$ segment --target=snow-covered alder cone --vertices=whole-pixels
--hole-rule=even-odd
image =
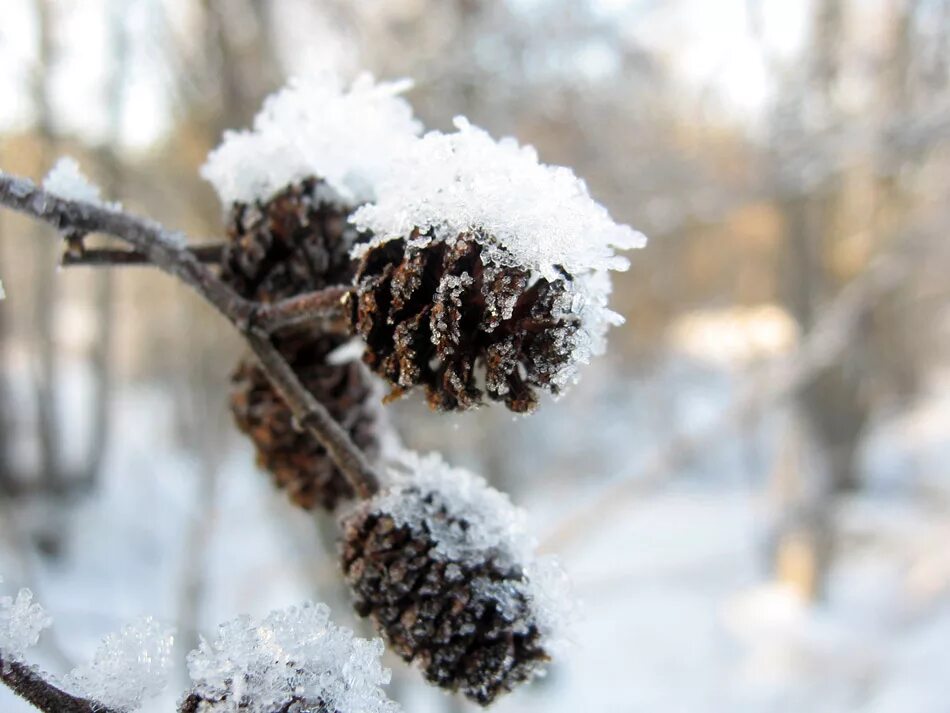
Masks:
[[[611,289],[608,270],[625,270],[628,263],[614,251],[641,246],[644,238],[629,227],[616,224],[569,169],[540,164],[535,150],[509,139],[497,141],[459,117],[456,133],[431,132],[412,144],[408,151],[394,160],[378,189],[377,201],[360,208],[353,217],[358,227],[374,235],[370,243],[353,247],[360,260],[351,319],[366,343],[365,363],[392,384],[394,397],[416,386],[424,386],[430,405],[441,410],[466,410],[479,404],[485,395],[520,413],[534,410],[539,388],[558,395],[576,376],[577,366],[603,351],[607,328],[623,320],[606,306]]]
[[[451,469],[435,454],[423,457],[404,453],[389,488],[360,506],[345,518],[342,566],[359,614],[370,617],[393,650],[407,661],[417,663],[430,683],[461,693],[483,705],[542,672],[572,615],[563,573],[552,559],[533,556],[533,542],[525,534],[524,513],[513,506],[507,496],[489,487],[484,480],[460,469]]]
[[[289,85],[266,100],[250,131],[226,133],[221,145],[211,153],[201,173],[214,184],[226,209],[227,243],[221,265],[221,278],[244,298],[269,304],[352,281],[354,269],[349,250],[362,238],[347,219],[354,207],[375,197],[375,186],[389,158],[416,137],[421,128],[400,93],[409,85],[405,82],[375,84],[366,74],[347,88],[330,74],[290,81]],[[309,509],[319,506],[329,509],[354,496],[352,488],[318,440],[294,426],[292,415],[254,360],[242,360],[234,372],[231,404],[238,426],[256,445],[258,460],[297,505]],[[376,416],[368,377],[357,364],[331,364],[327,356],[344,344],[347,336],[322,333],[318,326],[303,324],[276,335],[275,343],[303,382],[345,428],[356,444],[371,458],[378,451]]]

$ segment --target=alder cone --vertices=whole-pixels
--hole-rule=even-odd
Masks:
[[[517,587],[524,575],[517,566],[503,566],[494,558],[454,561],[434,554],[435,543],[427,531],[399,525],[391,515],[365,506],[345,520],[342,564],[345,578],[352,591],[357,614],[370,618],[391,648],[406,661],[418,664],[429,682],[452,691],[459,691],[481,705],[489,705],[497,696],[534,677],[548,658],[528,603]],[[505,605],[491,592],[506,591]]]
[[[453,242],[433,241],[422,247],[398,238],[367,250],[360,262],[355,279],[357,294],[351,302],[350,320],[367,345],[363,361],[392,385],[391,399],[417,386],[424,387],[431,408],[448,411],[468,410],[483,402],[484,397],[505,403],[512,412],[529,412],[537,408],[539,387],[555,394],[561,389],[556,377],[572,358],[568,343],[579,328],[579,321],[562,310],[566,283],[533,278],[526,268],[485,263],[481,241],[463,233]]]
[[[270,303],[351,281],[355,267],[348,253],[358,235],[347,221],[347,209],[322,200],[323,181],[308,179],[292,185],[265,202],[233,204],[228,217],[228,242],[222,259],[221,278],[247,299]],[[238,426],[255,444],[259,466],[270,472],[276,485],[286,490],[292,502],[304,509],[332,508],[354,496],[352,487],[335,465],[324,447],[309,433],[296,427],[292,413],[254,360],[241,360],[233,374],[230,405]],[[328,355],[346,342],[347,336],[325,334],[304,324],[279,332],[273,341],[307,389],[322,403],[370,458],[377,452],[376,413],[369,376],[358,363],[329,364]]]
[[[223,254],[221,278],[243,297],[261,302],[274,302],[330,286],[350,283],[353,273],[353,265],[349,252],[359,235],[348,222],[348,209],[332,202],[325,202],[320,195],[327,190],[324,183],[316,179],[308,179],[291,185],[266,201],[233,204],[229,213],[227,227],[228,243]]]

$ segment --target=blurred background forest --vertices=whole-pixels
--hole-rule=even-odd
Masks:
[[[560,553],[585,604],[574,651],[546,679],[498,703],[499,711],[768,711],[946,713],[950,706],[950,368],[950,0],[180,0],[4,0],[0,14],[0,169],[40,178],[61,154],[73,155],[112,199],[201,240],[221,236],[221,206],[196,171],[225,129],[247,126],[264,97],[290,76],[320,68],[415,79],[409,98],[428,128],[448,129],[454,114],[537,147],[544,162],[572,166],[616,219],[646,232],[651,242],[615,280],[614,306],[628,321],[611,334],[610,347],[566,397],[518,420],[502,408],[438,418],[412,397],[389,409],[406,442],[482,472],[527,507],[545,548]],[[340,623],[351,617],[338,589],[332,528],[297,512],[254,466],[251,448],[234,429],[226,405],[230,371],[243,347],[225,323],[178,284],[142,268],[58,270],[59,245],[21,218],[1,213],[0,274],[7,296],[0,304],[0,566],[4,591],[29,585],[58,622],[41,641],[41,664],[56,672],[87,656],[100,636],[145,613],[177,625],[182,653],[222,620],[312,598],[330,602]],[[464,710],[468,705],[427,689],[416,674],[394,659],[394,695],[409,711]],[[27,710],[0,690],[3,711]],[[169,698],[147,710],[171,710]]]

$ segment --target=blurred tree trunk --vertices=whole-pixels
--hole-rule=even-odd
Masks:
[[[834,545],[832,513],[835,494],[858,488],[855,456],[860,435],[867,420],[867,410],[847,354],[840,361],[816,375],[797,395],[796,414],[774,475],[773,490],[779,512],[773,564],[776,576],[810,599],[821,596]],[[785,302],[804,334],[810,332],[823,303],[841,287],[828,261],[835,242],[841,239],[840,208],[843,178],[832,168],[815,187],[803,188],[798,177],[782,187],[780,206],[785,225],[783,270]],[[813,145],[809,118],[802,115],[807,108],[817,111],[822,130],[834,127],[840,119],[835,100],[844,27],[843,0],[819,0],[815,5],[809,53],[812,62],[798,101],[793,107],[792,130],[806,147]],[[781,165],[783,158],[780,149],[775,160]],[[786,137],[779,132],[775,140],[781,143]]]
[[[8,497],[12,492],[16,477],[13,471],[11,447],[11,430],[14,426],[12,416],[14,407],[9,385],[8,373],[9,366],[7,362],[8,356],[7,350],[10,342],[11,330],[8,314],[9,307],[7,301],[3,299],[0,303],[0,497]],[[5,258],[4,253],[5,243],[0,239],[0,266],[10,264]],[[5,234],[0,221],[0,238]],[[0,274],[0,281],[4,276]]]
[[[837,363],[814,376],[796,398],[806,437],[790,438],[791,447],[814,448],[824,465],[799,474],[803,480],[826,477],[828,486],[799,489],[794,497],[786,486],[773,489],[788,511],[780,519],[774,562],[778,578],[787,579],[809,596],[820,595],[831,558],[833,531],[831,514],[836,496],[859,489],[858,461],[859,446],[871,414],[874,390],[911,395],[916,389],[920,360],[908,331],[913,329],[912,310],[902,309],[898,298],[868,308],[853,343]],[[887,151],[886,141],[895,127],[902,128],[919,98],[914,91],[916,14],[921,6],[920,0],[893,0],[888,30],[891,40],[885,70],[872,88],[879,140],[870,150],[886,157],[883,164],[864,167],[873,172],[870,215],[847,218],[846,172],[832,164],[816,187],[784,189],[780,205],[785,224],[786,260],[782,261],[786,304],[805,332],[812,328],[823,303],[864,267],[873,253],[912,228],[910,197],[902,186],[901,174],[907,171],[909,158]],[[835,103],[846,17],[843,0],[820,0],[815,7],[808,82],[802,87],[796,122],[802,147],[820,143],[807,127],[804,111],[817,111],[821,129],[838,130],[848,118]],[[846,241],[863,233],[868,235],[867,244],[854,249]],[[797,466],[779,466],[776,477],[787,479]],[[802,548],[827,548],[827,552],[815,550],[806,557],[799,555]],[[785,566],[790,559],[800,563],[795,567]]]
[[[92,350],[90,367],[94,381],[94,391],[91,412],[91,431],[87,456],[77,479],[77,486],[87,490],[94,487],[102,468],[111,428],[111,420],[114,364],[112,357],[114,333],[115,274],[110,270],[94,271],[93,310],[98,328],[97,339]],[[108,8],[108,33],[111,52],[110,75],[107,90],[109,117],[108,143],[98,153],[98,161],[103,178],[104,193],[111,199],[121,200],[123,191],[124,167],[119,156],[121,140],[128,58],[128,39],[125,23],[126,3],[122,0],[112,0]]]
[[[57,413],[56,395],[57,387],[55,329],[56,290],[53,269],[58,257],[58,245],[43,234],[45,227],[34,228],[39,234],[31,242],[34,252],[34,268],[37,272],[33,291],[34,325],[33,344],[37,367],[34,384],[39,434],[39,481],[43,489],[53,493],[62,481],[60,455],[60,426]],[[50,69],[55,60],[52,33],[52,6],[50,0],[35,0],[39,31],[39,54],[32,85],[33,104],[36,115],[36,130],[40,143],[39,158],[42,166],[48,169],[55,154],[56,142],[50,103]],[[56,547],[51,541],[48,547]]]

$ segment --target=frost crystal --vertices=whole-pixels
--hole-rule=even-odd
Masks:
[[[407,239],[409,246],[422,247],[436,241],[453,241],[460,235],[470,236],[482,244],[482,259],[489,264],[527,268],[534,276],[567,284],[560,316],[579,316],[582,328],[561,347],[580,363],[603,351],[605,332],[610,325],[621,323],[621,318],[606,307],[611,288],[608,270],[625,270],[629,263],[614,250],[641,247],[646,239],[630,227],[613,222],[605,208],[590,198],[586,185],[567,168],[540,164],[535,150],[507,138],[497,141],[459,116],[455,121],[457,133],[430,132],[394,161],[378,189],[378,202],[361,207],[353,217],[358,227],[375,233],[374,240],[353,250],[356,258],[377,246],[396,239]],[[567,371],[554,379],[564,384],[574,373]],[[502,314],[508,305],[496,306]]]
[[[389,683],[390,671],[381,667],[382,641],[357,638],[347,629],[333,625],[329,620],[329,609],[323,604],[308,604],[271,613],[259,623],[245,616],[220,626],[217,637],[211,642],[203,640],[199,648],[188,655],[189,672],[195,684],[192,695],[202,702],[194,710],[210,712],[272,713],[294,703],[294,710],[336,713],[398,713],[398,705],[386,698],[380,686]]]
[[[43,181],[43,189],[63,199],[79,201],[100,205],[101,203],[100,189],[88,180],[81,171],[77,162],[68,156],[59,159]]]
[[[139,707],[143,699],[157,694],[165,687],[172,664],[171,656],[173,641],[172,633],[148,616],[124,628],[118,633],[106,636],[95,653],[92,661],[73,670],[64,681],[66,688],[84,697],[95,700],[111,708],[122,711],[131,711]]]
[[[388,513],[398,526],[408,526],[416,531],[426,530],[435,543],[432,555],[447,561],[473,563],[493,559],[499,568],[520,567],[525,576],[517,583],[505,582],[502,586],[487,580],[478,584],[481,590],[496,600],[503,611],[521,594],[530,601],[533,616],[549,651],[563,648],[575,608],[566,576],[555,557],[535,555],[536,541],[528,534],[525,511],[515,506],[507,495],[491,487],[483,478],[463,469],[449,467],[436,452],[423,455],[404,451],[397,456],[396,467],[391,470],[392,485],[374,500],[373,509]]]
[[[14,599],[8,596],[0,597],[0,653],[13,658],[20,658],[25,650],[36,644],[42,630],[50,626],[52,621],[40,605],[32,601],[32,591],[22,588]]]
[[[267,99],[255,119],[253,131],[227,132],[221,145],[211,153],[201,170],[202,176],[214,185],[223,203],[250,202],[267,199],[290,184],[309,177],[324,178],[329,189],[326,199],[349,204],[357,204],[374,198],[376,185],[391,156],[404,150],[421,131],[421,126],[413,117],[409,104],[398,95],[411,85],[407,80],[376,84],[370,75],[361,75],[347,91],[334,75],[325,74],[304,79],[292,80],[286,87]]]

